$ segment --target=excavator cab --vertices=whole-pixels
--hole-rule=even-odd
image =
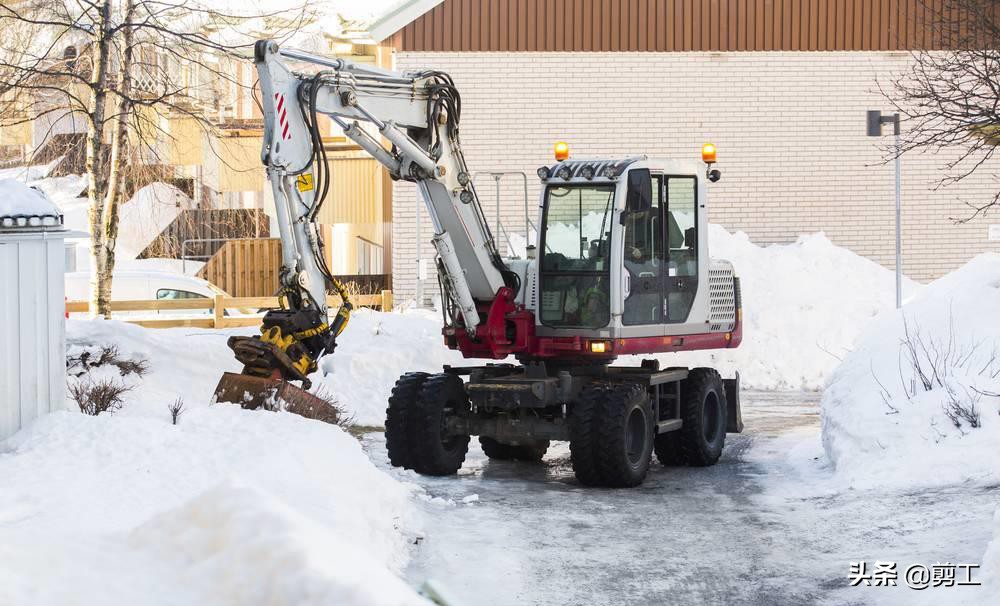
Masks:
[[[537,283],[537,303],[528,295],[522,300],[529,309],[535,302],[538,338],[564,339],[598,334],[609,341],[600,353],[608,357],[621,353],[654,353],[674,350],[674,335],[679,346],[690,335],[717,334],[719,345],[725,346],[737,325],[737,285],[730,263],[708,258],[707,239],[697,237],[708,229],[706,212],[708,171],[696,162],[662,161],[639,157],[616,160],[572,160],[565,156],[559,163],[537,170],[543,185],[537,263],[524,265],[526,283]]]

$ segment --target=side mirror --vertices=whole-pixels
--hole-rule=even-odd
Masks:
[[[628,183],[626,199],[626,212],[630,213],[643,212],[649,210],[652,206],[652,181],[649,169],[635,169],[628,172]]]

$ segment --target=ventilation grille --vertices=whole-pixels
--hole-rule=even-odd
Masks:
[[[710,269],[709,274],[710,312],[709,314],[710,330],[714,332],[734,330],[736,321],[737,299],[734,278],[734,273],[731,266]]]
[[[531,267],[529,267],[526,273],[526,279],[527,283],[525,300],[527,309],[534,310],[538,310],[538,273]]]

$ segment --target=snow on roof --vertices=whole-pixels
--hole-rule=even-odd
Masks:
[[[62,214],[56,205],[41,191],[14,179],[0,179],[0,227],[4,228],[41,227],[62,226]]]

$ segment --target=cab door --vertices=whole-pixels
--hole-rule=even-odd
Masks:
[[[623,263],[627,288],[627,295],[624,301],[622,323],[627,326],[657,325],[663,322],[663,302],[665,252],[662,232],[663,218],[663,175],[651,174],[651,203],[648,209],[629,212],[623,218],[623,240],[624,246]]]
[[[698,189],[697,177],[690,175],[668,175],[663,177],[663,246],[666,261],[664,270],[662,308],[665,323],[682,323],[686,321],[691,310],[699,284],[697,231]]]

